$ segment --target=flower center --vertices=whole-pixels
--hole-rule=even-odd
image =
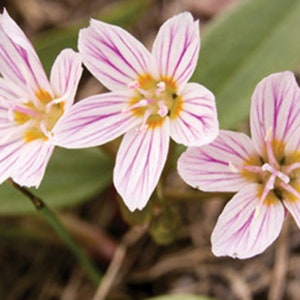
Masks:
[[[128,85],[129,89],[133,90],[134,94],[130,101],[128,106],[124,108],[124,112],[130,111],[133,115],[142,119],[142,124],[139,129],[142,131],[148,128],[153,128],[161,125],[166,117],[175,118],[179,115],[182,109],[183,102],[181,96],[177,94],[177,87],[173,80],[169,78],[162,78],[159,80],[155,80],[151,75],[145,74],[147,75],[139,76],[137,80],[129,83]]]
[[[265,181],[263,193],[261,197],[263,199],[265,199],[270,191],[275,189],[276,188],[280,188],[282,184],[280,183],[283,182],[284,184],[288,184],[290,182],[290,178],[286,174],[275,168],[271,165],[269,163],[265,163],[261,168],[261,169],[264,173],[262,178],[266,178]],[[279,179],[279,182],[275,183],[277,178]]]
[[[52,135],[51,131],[58,120],[64,112],[64,101],[60,98],[54,99],[48,92],[43,90],[36,91],[36,101],[26,101],[26,102],[14,105],[10,110],[10,116],[13,121],[19,125],[25,125],[24,138],[25,142],[29,142],[38,139],[48,140]]]
[[[261,184],[261,188],[258,193],[259,201],[255,211],[254,217],[259,216],[262,204],[270,205],[278,201],[284,200],[292,201],[300,199],[299,171],[300,167],[300,153],[289,154],[285,153],[285,147],[284,143],[270,138],[272,132],[271,128],[267,133],[265,140],[265,151],[261,158],[255,157],[249,158],[247,162],[242,166],[236,166],[229,162],[229,167],[231,171],[236,173],[239,172],[252,181],[256,182]]]

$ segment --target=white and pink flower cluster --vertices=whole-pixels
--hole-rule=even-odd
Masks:
[[[183,13],[167,21],[161,28],[154,42],[151,53],[135,38],[121,28],[92,19],[89,27],[80,31],[78,46],[79,54],[70,49],[62,51],[53,65],[49,82],[31,43],[5,10],[0,16],[0,71],[2,75],[0,83],[0,128],[1,132],[0,145],[0,183],[10,177],[21,185],[38,187],[42,179],[49,159],[55,146],[70,148],[85,148],[104,144],[124,134],[116,159],[114,174],[114,183],[117,190],[130,210],[143,209],[157,184],[167,158],[170,136],[174,141],[189,146],[199,146],[211,142],[218,135],[218,124],[214,96],[209,90],[197,83],[186,83],[196,67],[200,45],[199,25],[189,13]],[[110,92],[92,96],[73,105],[74,97],[82,71],[81,60],[90,71]]]
[[[178,172],[187,183],[204,191],[238,192],[225,207],[212,234],[213,251],[217,256],[226,255],[245,259],[262,252],[278,237],[285,215],[289,211],[300,227],[300,91],[292,73],[286,72],[271,75],[258,84],[253,95],[251,109],[251,129],[252,139],[242,133],[227,131],[219,131],[214,95],[202,85],[188,82],[196,66],[200,47],[199,23],[193,19],[190,13],[182,13],[166,21],[159,30],[150,52],[130,34],[121,28],[92,19],[88,27],[80,31],[78,44],[79,54],[68,48],[59,54],[53,66],[48,80],[37,55],[31,44],[22,31],[5,10],[0,16],[0,116],[0,183],[11,177],[19,185],[38,187],[44,175],[46,167],[55,146],[70,148],[83,148],[102,145],[124,134],[116,159],[113,179],[115,187],[130,211],[144,208],[158,183],[168,155],[170,137],[176,142],[189,147],[178,160]],[[91,96],[74,104],[74,99],[82,71],[82,61],[86,67],[110,92]]]

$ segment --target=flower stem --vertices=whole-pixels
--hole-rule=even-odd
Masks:
[[[90,279],[97,285],[98,285],[101,279],[101,275],[92,263],[90,259],[86,254],[75,242],[70,234],[59,220],[55,215],[49,208],[43,200],[36,196],[30,191],[26,188],[22,187],[13,181],[14,180],[9,179],[8,182],[10,184],[28,198],[32,203],[45,220],[52,228],[56,233],[64,242],[72,252],[82,267],[86,272]]]

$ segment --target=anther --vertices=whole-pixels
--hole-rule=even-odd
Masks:
[[[270,164],[266,163],[261,167],[262,171],[267,171],[269,172],[276,177],[280,178],[283,182],[287,184],[288,183],[290,182],[290,178],[285,174],[284,173],[273,168]]]
[[[260,215],[261,211],[260,210],[260,205],[257,205],[257,206],[254,213],[254,219],[257,219]]]
[[[262,171],[267,171],[273,173],[274,169],[275,168],[273,168],[267,163],[266,163],[261,167]]]
[[[229,162],[228,165],[230,171],[234,173],[238,173],[239,171],[237,167],[231,162]]]
[[[138,81],[134,80],[134,81],[128,83],[128,85],[127,85],[129,89],[135,89],[139,87]]]
[[[266,133],[265,137],[265,141],[270,141],[271,136],[273,131],[272,127],[269,127]]]
[[[162,102],[164,101],[159,101],[158,103],[159,109],[157,113],[162,117],[165,117],[168,113],[168,107]]]
[[[128,83],[127,86],[129,89],[138,91],[140,94],[147,98],[151,96],[149,92],[141,88],[140,87],[140,86],[137,80],[135,80],[133,81]]]
[[[163,81],[161,81],[157,83],[157,89],[161,91],[164,91],[166,86],[165,82]]]
[[[147,99],[143,99],[134,104],[130,106],[127,106],[122,109],[123,114],[124,113],[136,108],[144,107],[148,105],[148,101]]]
[[[166,86],[166,85],[164,81],[161,81],[157,83],[156,96],[157,96],[159,97],[164,90],[165,92]]]

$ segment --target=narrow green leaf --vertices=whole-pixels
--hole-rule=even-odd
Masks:
[[[296,0],[283,1],[279,0],[250,0],[242,3],[213,22],[206,29],[203,36],[199,64],[194,74],[193,79],[208,87],[216,96],[220,123],[222,128],[231,128],[248,116],[251,95],[257,83],[264,77],[271,73],[287,70],[295,70],[300,64],[300,1]]]
[[[88,26],[89,19],[85,19],[79,24],[62,28],[58,28],[47,31],[40,35],[34,42],[37,51],[46,71],[49,72],[56,57],[63,48],[72,48],[77,51],[77,43],[79,30],[84,27]],[[114,5],[108,6],[108,8],[99,13],[95,13],[92,17],[96,19],[100,19],[103,21],[115,24],[124,27],[128,27],[134,24],[141,15],[149,6],[149,0],[142,1],[138,0],[126,0]]]
[[[144,299],[147,300],[213,300],[213,298],[209,298],[204,296],[189,295],[185,294],[187,295],[181,294],[183,295],[166,295],[152,298]]]
[[[70,206],[80,203],[89,199],[104,190],[110,184],[113,165],[112,161],[97,149],[67,150],[58,148],[51,159],[47,169],[46,174],[39,189],[32,189],[32,192],[43,199],[51,208],[56,208]],[[0,186],[0,214],[10,215],[23,214],[34,212],[35,209],[28,199],[8,184],[5,183]]]

